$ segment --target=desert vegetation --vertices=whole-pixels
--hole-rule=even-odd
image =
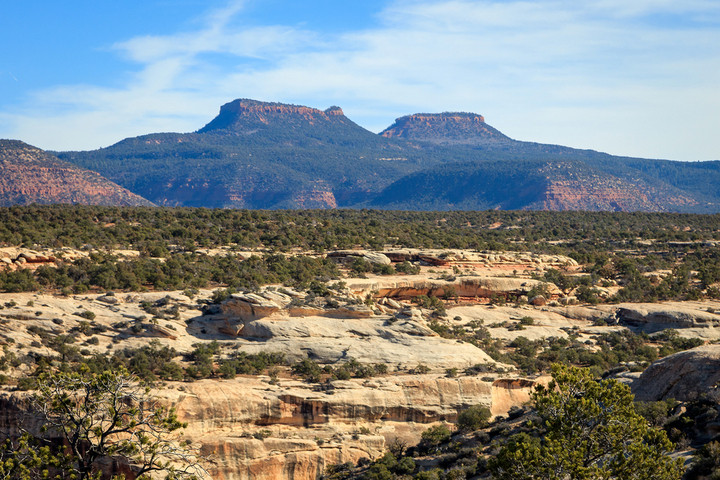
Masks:
[[[49,435],[27,429],[27,435],[8,434],[1,465],[12,478],[33,478],[42,464],[88,478],[103,477],[102,459],[117,454],[135,469],[182,469],[202,461],[175,436],[200,407],[194,403],[176,417],[171,405],[203,397],[193,392],[221,388],[223,397],[243,385],[273,407],[243,419],[241,441],[256,447],[296,441],[284,429],[292,429],[317,452],[342,451],[346,442],[357,442],[364,456],[330,461],[313,452],[317,476],[336,478],[686,478],[713,478],[717,470],[717,440],[710,428],[719,412],[712,390],[688,399],[634,402],[627,386],[664,358],[718,343],[714,331],[720,304],[720,216],[712,215],[562,212],[255,211],[128,207],[31,206],[0,208],[0,384],[9,398],[33,398],[32,412],[74,400],[62,391],[97,389],[98,382],[122,376],[125,385],[155,402],[154,392],[164,392],[165,403],[155,403],[165,438],[172,440],[177,463],[140,462],[128,444],[103,450],[91,459],[54,447],[61,424]],[[359,424],[348,430],[314,433],[313,426],[329,424],[332,415],[352,417]],[[448,399],[457,391],[475,392],[448,407],[413,397],[418,391]],[[402,438],[391,432],[399,418],[412,419],[414,431]],[[49,393],[50,378],[71,382]],[[195,447],[218,437],[215,430],[198,440]],[[522,389],[525,401],[508,394],[515,388]],[[511,396],[499,411],[496,396]],[[682,468],[669,455],[686,459]]]

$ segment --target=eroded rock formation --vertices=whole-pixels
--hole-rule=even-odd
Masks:
[[[7,140],[0,140],[0,206],[62,203],[70,204],[113,205],[133,206],[140,205],[152,205],[149,201],[125,189],[96,173],[60,160],[44,151],[19,141]]]
[[[437,114],[413,114],[396,119],[395,123],[379,134],[388,138],[399,138],[424,141],[440,144],[458,144],[479,145],[488,143],[512,141],[508,137],[486,123],[484,117],[478,114],[457,112],[448,112]]]
[[[655,401],[673,398],[680,401],[684,401],[696,399],[705,394],[716,401],[720,401],[720,345],[715,344],[702,346],[665,357],[651,364],[631,386],[637,400],[648,401]]]

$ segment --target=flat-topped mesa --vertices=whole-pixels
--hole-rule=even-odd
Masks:
[[[441,144],[468,144],[472,145],[485,143],[510,141],[511,139],[486,123],[483,116],[475,113],[457,112],[447,112],[436,114],[421,113],[398,118],[393,125],[379,134],[388,138],[399,138],[424,141]]]
[[[205,133],[217,130],[242,130],[250,123],[258,123],[268,124],[272,119],[281,118],[300,118],[311,123],[318,120],[323,121],[330,121],[332,117],[345,117],[341,107],[333,106],[324,111],[311,107],[273,102],[264,102],[248,99],[237,99],[223,105],[218,116],[197,132]]]

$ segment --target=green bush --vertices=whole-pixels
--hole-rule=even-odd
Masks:
[[[490,411],[486,406],[476,405],[468,408],[459,413],[456,424],[460,431],[473,431],[484,427],[488,425],[488,422],[492,415]]]
[[[444,424],[438,424],[422,432],[421,437],[421,443],[419,444],[419,448],[424,451],[433,451],[442,444],[450,440],[451,436],[451,430]]]
[[[75,312],[74,315],[90,320],[94,320],[96,318],[96,314],[94,312],[87,310],[79,312]]]
[[[305,359],[291,366],[292,374],[304,378],[306,381],[315,383],[319,382],[324,371],[316,362],[310,359]]]

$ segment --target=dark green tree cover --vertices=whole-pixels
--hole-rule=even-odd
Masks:
[[[394,212],[365,210],[303,211],[265,211],[58,206],[0,208],[0,244],[39,247],[111,248],[126,247],[140,250],[142,258],[122,261],[100,254],[61,265],[59,269],[40,268],[35,275],[27,271],[0,272],[0,290],[12,292],[56,288],[80,292],[88,288],[123,289],[196,287],[217,284],[246,288],[272,282],[305,283],[319,277],[330,278],[338,274],[328,262],[302,258],[259,257],[243,262],[232,256],[206,256],[197,252],[200,248],[228,245],[238,249],[262,249],[266,251],[290,251],[297,248],[321,251],[338,248],[398,246],[490,250],[514,250],[566,254],[587,265],[588,276],[572,278],[551,270],[543,279],[558,284],[566,293],[577,287],[575,295],[591,304],[600,300],[595,287],[605,279],[618,281],[623,287],[613,301],[644,301],[720,297],[720,289],[711,286],[720,279],[720,249],[716,245],[720,224],[720,215],[562,212]],[[644,273],[661,268],[675,271],[656,285]],[[353,269],[357,275],[369,270],[370,266],[359,260]]]
[[[332,189],[341,205],[351,205],[367,199],[369,194],[408,172],[439,161],[443,157],[402,148],[398,142],[381,137],[358,126],[343,116],[315,117],[313,122],[294,115],[274,116],[270,122],[223,114],[197,133],[179,134],[174,133],[154,134],[124,140],[110,147],[90,152],[67,152],[58,154],[62,159],[91,169],[158,204],[211,207],[294,208],[293,196],[299,192],[323,185]],[[207,179],[214,179],[210,187]]]
[[[552,480],[612,479],[623,480],[678,480],[682,474],[682,460],[672,460],[668,455],[674,448],[663,430],[649,426],[646,420],[636,410],[629,387],[614,380],[596,381],[589,372],[577,368],[554,365],[553,380],[546,388],[539,388],[533,395],[533,403],[539,419],[528,432],[513,436],[488,465],[495,478],[513,480],[547,479]]]
[[[546,252],[571,253],[583,262],[599,260],[601,255],[618,248],[655,252],[668,248],[665,242],[720,240],[720,215],[700,215],[647,213],[486,211],[460,212],[410,212],[367,210],[323,210],[277,211],[225,210],[178,208],[139,208],[63,206],[0,207],[0,244],[57,247],[103,247],[134,246],[148,252],[159,246],[187,249],[234,244],[241,248],[265,247],[286,250],[293,248],[323,249],[391,245],[422,248],[463,248],[533,250]],[[659,243],[650,246],[639,244],[637,240],[652,240]],[[671,249],[691,249],[697,246],[676,246]],[[502,225],[498,228],[488,228],[497,223]],[[548,244],[561,241],[560,245]]]
[[[291,370],[292,374],[300,377],[309,382],[317,383],[323,380],[329,380],[333,379],[346,380],[352,378],[366,378],[387,373],[388,369],[386,364],[362,364],[352,357],[346,361],[339,363],[334,367],[330,365],[321,366],[313,360],[308,358],[297,362],[291,366]]]
[[[459,412],[457,420],[457,426],[460,431],[473,431],[487,426],[492,415],[490,410],[486,407],[480,405],[476,405]]]
[[[576,332],[569,330],[569,338],[552,337],[535,340],[520,336],[509,342],[496,338],[492,338],[488,329],[484,325],[450,327],[446,324],[436,321],[431,321],[428,326],[443,337],[456,339],[473,344],[484,351],[498,362],[514,365],[525,374],[530,375],[549,370],[550,366],[555,363],[585,367],[595,375],[599,376],[622,364],[634,363],[638,369],[661,357],[704,344],[701,339],[682,339],[675,330],[666,330],[650,337],[643,333],[634,333],[628,330],[599,334],[594,337],[594,348],[588,348]],[[483,364],[466,368],[466,374],[477,374],[488,370]],[[521,320],[515,327],[524,325]]]
[[[579,190],[602,186],[622,192],[643,194],[626,199],[622,209],[632,211],[647,211],[658,210],[703,213],[717,212],[718,193],[703,175],[720,180],[720,162],[707,162],[703,169],[687,168],[688,178],[680,179],[685,165],[674,165],[668,168],[653,169],[655,161],[635,159],[630,168],[618,158],[604,158],[601,154],[596,157],[573,162],[563,158],[541,155],[535,158],[526,157],[512,161],[496,158],[491,154],[472,161],[445,163],[407,174],[386,187],[367,204],[376,208],[420,210],[532,209],[545,209],[550,180],[569,183]],[[590,196],[571,207],[589,210],[615,210],[621,208],[615,203]],[[688,196],[685,190],[696,184],[700,187],[690,194],[699,202],[682,205],[674,203],[673,199]],[[510,188],[514,194],[507,194]]]
[[[171,256],[164,261],[153,258],[139,258],[120,261],[113,256],[96,254],[54,267],[44,266],[37,269],[34,274],[27,270],[0,272],[0,289],[8,292],[31,291],[41,288],[59,289],[66,292],[83,293],[92,288],[107,290],[129,290],[134,291],[150,288],[166,290],[223,285],[236,289],[254,289],[264,284],[281,283],[302,288],[308,287],[311,281],[319,279],[325,281],[338,277],[339,273],[336,265],[330,260],[299,256],[288,257],[284,255],[253,256],[245,260],[234,255],[222,256],[211,256],[190,253]]]
[[[601,179],[621,185],[639,188],[655,202],[669,209],[694,209],[698,211],[717,211],[718,191],[712,187],[720,181],[720,162],[673,162],[617,157],[593,151],[518,141],[499,135],[487,142],[480,140],[472,127],[466,133],[457,128],[450,136],[461,137],[445,145],[424,141],[449,132],[426,132],[409,139],[386,138],[359,127],[343,115],[326,115],[318,111],[304,114],[292,111],[292,106],[270,104],[285,111],[259,117],[251,112],[233,108],[241,103],[248,108],[263,107],[259,101],[239,100],[223,106],[219,116],[195,133],[161,133],[126,139],[112,146],[95,151],[58,153],[60,158],[95,171],[157,204],[207,207],[292,208],[299,206],[297,196],[320,186],[333,192],[339,206],[424,209],[538,208],[538,196],[546,183],[541,171],[550,169],[554,177]],[[666,200],[679,197],[696,199],[697,204],[678,205]],[[522,193],[508,200],[507,185]]]

